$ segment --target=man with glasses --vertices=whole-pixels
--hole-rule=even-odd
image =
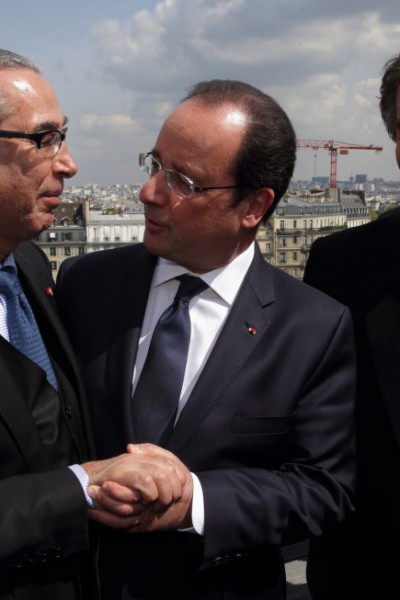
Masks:
[[[265,263],[255,240],[257,228],[266,221],[287,189],[295,164],[296,138],[288,116],[271,97],[243,82],[216,80],[197,84],[164,123],[152,150],[139,156],[139,163],[149,176],[140,193],[146,224],[143,243],[64,261],[56,284],[61,313],[82,363],[94,421],[94,429],[99,452],[104,458],[124,450],[127,443],[139,443],[142,452],[151,456],[165,446],[187,470],[181,498],[166,509],[157,511],[144,507],[141,514],[130,515],[130,497],[127,488],[108,484],[88,488],[97,505],[92,517],[102,525],[99,571],[104,599],[284,599],[285,591],[284,569],[279,548],[282,543],[302,539],[343,518],[352,508],[353,464],[352,419],[355,375],[351,324],[348,312],[343,306]],[[125,502],[125,520],[111,512],[116,501]],[[111,530],[117,518],[123,532]]]
[[[78,169],[65,144],[66,119],[60,110],[53,90],[30,60],[6,50],[0,51],[0,438],[0,597],[22,600],[86,600],[96,597],[94,572],[89,563],[89,545],[88,510],[92,503],[85,493],[87,484],[101,483],[107,479],[130,485],[133,494],[159,506],[179,497],[184,474],[176,473],[165,451],[161,459],[126,454],[108,461],[86,462],[93,454],[93,445],[82,381],[76,359],[56,311],[51,274],[46,258],[30,240],[52,224],[54,209],[59,205],[64,179],[74,175]]]

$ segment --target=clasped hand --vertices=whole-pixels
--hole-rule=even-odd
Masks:
[[[100,461],[95,461],[82,465],[89,476],[88,492],[96,504],[96,508],[89,511],[90,518],[102,524],[128,532],[143,532],[191,527],[191,510],[193,487],[191,474],[182,462],[171,452],[151,444],[129,444],[126,454]]]

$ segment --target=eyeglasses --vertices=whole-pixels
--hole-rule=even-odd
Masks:
[[[139,154],[139,165],[140,169],[147,173],[150,178],[154,176],[163,169],[165,173],[167,184],[172,191],[182,198],[188,199],[192,198],[193,194],[196,192],[218,189],[241,189],[241,186],[234,185],[230,186],[212,186],[202,187],[196,186],[190,178],[174,170],[163,168],[162,164],[156,159],[154,157],[151,152]]]
[[[44,155],[49,156],[55,156],[61,148],[61,144],[65,139],[68,127],[64,127],[60,130],[50,130],[34,133],[27,133],[18,131],[6,130],[0,130],[0,138],[9,138],[7,139],[16,138],[27,139],[34,142],[39,150],[41,150]]]

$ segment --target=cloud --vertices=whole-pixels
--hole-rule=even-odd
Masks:
[[[400,24],[397,0],[336,0],[332,2],[316,0],[143,0],[110,2],[106,0],[70,0],[67,12],[54,13],[52,0],[2,0],[2,45],[27,55],[38,62],[59,96],[61,106],[70,119],[68,142],[81,163],[80,180],[124,182],[136,181],[136,152],[151,148],[164,119],[191,86],[202,79],[221,78],[242,79],[262,89],[276,98],[288,112],[299,137],[306,138],[346,140],[355,143],[383,144],[386,151],[377,156],[370,152],[359,152],[340,159],[339,174],[344,176],[352,172],[367,172],[370,177],[377,175],[398,177],[393,148],[380,119],[378,101],[380,77],[384,63],[400,51]],[[313,152],[300,151],[295,175],[304,178],[313,173]],[[46,44],[37,32],[46,29]],[[318,162],[322,169],[328,170],[320,156]]]
[[[100,115],[93,113],[85,113],[80,120],[80,124],[82,131],[87,132],[95,131],[103,134],[104,135],[114,134],[131,135],[133,129],[137,126],[137,121],[130,116],[125,114]]]

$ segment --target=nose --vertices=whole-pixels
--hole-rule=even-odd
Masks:
[[[69,152],[66,144],[63,142],[60,149],[53,159],[53,172],[61,174],[64,178],[70,178],[74,176],[78,171],[78,167]]]
[[[155,204],[162,204],[168,201],[170,191],[167,184],[165,172],[161,170],[160,171],[148,179],[143,185],[140,191],[139,196],[140,201],[144,204],[154,203]]]

